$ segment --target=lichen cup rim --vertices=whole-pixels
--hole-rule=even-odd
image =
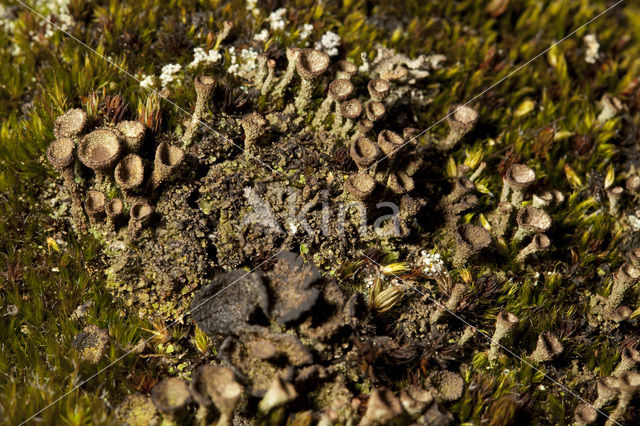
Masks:
[[[77,151],[79,160],[86,166],[94,170],[104,170],[113,166],[120,156],[122,147],[117,133],[111,129],[105,128],[99,128],[84,136],[79,143]],[[95,158],[97,156],[100,158]]]
[[[144,179],[144,166],[141,157],[136,154],[128,154],[120,159],[114,171],[114,178],[119,186],[125,189],[131,189],[140,186]]]
[[[66,168],[70,166],[75,159],[76,144],[70,137],[64,137],[54,140],[47,149],[47,157],[50,163],[51,163],[57,168]]]

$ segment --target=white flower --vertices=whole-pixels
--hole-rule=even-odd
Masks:
[[[246,10],[250,11],[253,15],[257,15],[260,13],[260,9],[257,6],[257,0],[247,0]]]
[[[280,8],[270,14],[267,20],[270,24],[271,30],[275,31],[284,29],[286,22],[284,16],[287,12],[285,8]]]
[[[596,62],[599,57],[599,49],[600,45],[596,38],[595,34],[587,34],[583,39],[586,45],[585,58],[585,62],[592,64]]]
[[[267,29],[263,29],[262,31],[254,35],[253,39],[256,41],[261,42],[265,42],[269,37],[269,33]]]
[[[153,75],[143,75],[143,77],[141,81],[140,82],[140,86],[145,89],[150,89],[155,85],[156,81],[155,76]]]
[[[238,73],[239,69],[239,65],[237,64],[231,64],[227,69],[228,73],[233,74],[234,74]]]
[[[322,51],[330,56],[336,56],[338,53],[338,47],[340,46],[341,40],[339,35],[331,31],[328,31],[324,34],[323,34],[320,41],[316,43],[315,48]]]
[[[161,84],[163,88],[169,85],[169,84],[177,79],[177,73],[181,70],[181,66],[178,64],[168,64],[162,67],[162,71],[160,76]]]
[[[313,25],[309,24],[304,24],[302,28],[299,33],[300,40],[304,40],[308,38],[311,34],[313,30]]]
[[[430,276],[434,276],[439,275],[445,272],[445,268],[444,263],[438,253],[431,254],[423,250],[420,254],[419,263],[422,267],[423,274]]]
[[[192,62],[187,66],[190,68],[196,67],[202,63],[208,64],[209,63],[215,63],[219,61],[223,56],[216,50],[212,49],[207,53],[203,48],[197,47],[194,50],[194,58]]]

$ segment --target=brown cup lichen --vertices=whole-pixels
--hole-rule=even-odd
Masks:
[[[358,200],[364,200],[368,198],[374,191],[376,184],[375,179],[368,174],[364,173],[358,173],[350,176],[347,180],[345,184],[346,189],[352,197]]]
[[[326,119],[332,106],[336,103],[336,113],[339,113],[339,103],[347,100],[353,96],[355,89],[354,85],[348,79],[336,79],[329,84],[328,92],[326,97],[317,111],[313,123],[315,127],[320,126]]]
[[[510,336],[519,322],[519,318],[515,315],[505,311],[501,311],[496,318],[496,326],[491,342],[488,358],[491,363],[494,363],[497,359],[502,340]]]
[[[206,365],[199,367],[194,373],[190,385],[190,390],[193,397],[200,407],[197,417],[206,423],[206,419],[209,407],[213,404],[220,414],[216,424],[223,425],[232,425],[234,412],[242,395],[244,388],[236,381],[232,370],[226,367],[215,365]]]
[[[478,114],[476,110],[466,105],[452,106],[446,119],[450,129],[449,133],[444,140],[440,142],[439,147],[444,151],[448,151],[452,149],[461,141],[463,137],[473,129],[478,119]]]
[[[541,363],[553,360],[564,351],[564,347],[561,343],[558,338],[548,331],[543,331],[538,337],[536,348],[530,357],[533,362],[537,363]]]
[[[302,49],[295,47],[290,46],[286,48],[286,55],[288,63],[286,70],[280,81],[276,86],[272,94],[277,98],[281,98],[284,94],[285,89],[290,86],[292,80],[295,74],[297,60],[299,56]]]
[[[640,280],[640,268],[628,262],[622,265],[613,275],[614,283],[609,297],[607,301],[607,306],[609,311],[612,311],[619,306],[628,290],[636,283]]]
[[[187,383],[182,379],[175,377],[171,377],[163,380],[154,386],[151,390],[151,399],[156,408],[162,413],[166,415],[171,419],[181,410],[185,408],[191,401],[191,395]]]
[[[482,250],[488,247],[491,243],[491,235],[484,227],[468,224],[464,224],[458,227],[456,235],[456,245],[455,254],[453,259],[453,263],[457,268],[467,262],[470,257],[478,253]]]
[[[538,233],[544,233],[549,230],[552,224],[552,219],[544,210],[531,206],[527,206],[519,210],[516,219],[518,225],[518,229],[513,237],[514,244],[518,242],[530,235]]]
[[[367,85],[368,91],[372,100],[380,102],[389,94],[391,89],[391,85],[389,81],[382,79],[371,79]]]
[[[123,121],[118,123],[116,127],[119,132],[123,135],[123,142],[125,151],[132,153],[138,152],[141,147],[144,140],[146,127],[139,121]]]
[[[350,79],[357,74],[358,69],[357,65],[353,64],[352,62],[346,61],[340,61],[336,63],[336,79]]]
[[[375,101],[371,101],[367,103],[366,110],[366,115],[369,120],[374,123],[380,120],[385,116],[386,112],[386,108],[382,102]]]
[[[524,191],[535,182],[536,176],[533,169],[523,164],[512,164],[507,170],[503,179],[503,187],[500,199],[501,202],[506,202],[511,193],[511,202],[516,208],[520,208],[522,202],[524,197]]]
[[[361,102],[357,99],[350,99],[345,101],[344,101],[339,104],[340,115],[346,119],[340,130],[341,134],[345,139],[347,137],[347,133],[351,130],[354,124],[354,121],[358,119],[362,114],[363,110],[363,106]],[[336,123],[340,122],[336,120],[334,124],[334,130]]]
[[[378,146],[386,156],[390,159],[394,159],[400,155],[403,150],[405,146],[405,142],[403,138],[395,132],[388,130],[384,130],[379,133],[377,141]]]
[[[163,142],[157,146],[154,161],[154,167],[149,184],[152,191],[156,190],[159,186],[173,175],[184,160],[184,151],[178,147],[171,145],[167,142]]]
[[[80,134],[83,130],[87,123],[87,114],[81,109],[70,109],[56,119],[54,125],[54,134],[56,138],[74,137]]]
[[[301,88],[295,101],[295,106],[298,114],[303,114],[310,102],[312,95],[314,89],[321,77],[327,70],[330,64],[330,57],[324,53],[317,50],[309,49],[302,49],[297,56],[296,65],[296,69],[302,80]]]
[[[121,153],[121,144],[117,134],[110,129],[102,128],[93,131],[82,138],[78,147],[78,158],[83,164],[99,174],[113,167],[116,163]]]
[[[215,87],[215,79],[212,77],[204,75],[200,75],[195,78],[194,83],[197,97],[194,112],[188,125],[182,140],[184,145],[185,146],[189,146],[192,141],[199,124],[201,122],[203,114],[208,103],[210,97]]]
[[[245,135],[244,147],[247,152],[252,153],[257,141],[266,133],[268,121],[262,115],[256,112],[254,112],[244,116],[240,121],[240,123],[244,131]]]
[[[393,193],[401,195],[412,191],[415,186],[413,178],[409,176],[402,171],[393,171],[389,176],[387,182],[387,188],[391,190]]]
[[[379,156],[380,152],[377,144],[368,138],[360,138],[353,141],[350,150],[350,155],[352,159],[356,164],[360,170],[365,169],[375,163]]]
[[[85,204],[84,202],[86,212],[89,217],[91,223],[96,223],[104,215],[105,211],[106,198],[104,194],[100,191],[94,190],[90,190],[86,193]]]
[[[531,242],[526,246],[517,254],[516,258],[516,262],[522,263],[530,256],[539,252],[549,249],[551,245],[550,239],[544,234],[539,233],[534,235]]]
[[[122,190],[130,190],[138,187],[142,184],[144,177],[144,166],[141,157],[135,154],[129,154],[120,159],[114,171],[114,177],[117,184]]]

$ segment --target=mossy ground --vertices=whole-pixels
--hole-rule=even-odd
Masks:
[[[194,351],[207,350],[207,338],[184,325],[173,326],[151,343],[155,356],[143,359],[134,353],[107,367],[152,330],[164,328],[131,314],[106,292],[100,261],[101,243],[89,235],[79,236],[64,226],[66,214],[41,201],[49,195],[57,175],[46,162],[44,152],[53,135],[54,118],[98,90],[121,94],[131,105],[144,105],[149,94],[135,81],[61,32],[45,37],[41,19],[12,1],[2,1],[14,28],[0,27],[0,121],[0,310],[0,372],[0,420],[15,425],[51,403],[38,417],[44,424],[59,423],[78,424],[115,422],[110,404],[133,389],[147,391],[167,366],[156,359],[171,358],[175,342]],[[585,315],[589,302],[582,299],[583,290],[608,295],[608,275],[622,263],[624,253],[638,241],[624,224],[624,213],[635,209],[625,204],[619,217],[608,216],[606,201],[599,201],[596,175],[605,176],[611,166],[623,177],[638,135],[640,92],[637,86],[640,63],[640,8],[628,0],[480,97],[476,104],[482,121],[470,142],[451,153],[449,164],[488,162],[488,166],[480,181],[488,194],[498,195],[502,184],[499,172],[512,162],[525,162],[534,168],[542,188],[548,184],[564,190],[568,201],[555,213],[552,240],[556,250],[546,261],[555,274],[516,273],[506,278],[491,305],[482,307],[473,319],[478,328],[492,331],[495,315],[503,308],[518,315],[531,340],[542,330],[554,329],[569,337]],[[264,10],[287,7],[292,29],[311,22],[315,40],[330,29],[342,37],[341,56],[359,62],[361,52],[373,53],[372,43],[379,43],[412,56],[423,53],[446,54],[448,65],[428,79],[436,95],[410,124],[423,130],[442,118],[450,106],[470,99],[608,7],[609,1],[492,1],[494,18],[483,1],[402,1],[375,5],[366,1],[317,2],[292,0],[260,2]],[[261,29],[261,20],[248,20],[244,2],[200,1],[70,1],[70,9],[75,21],[69,32],[134,75],[157,73],[167,63],[190,63],[194,46],[212,46],[224,20],[234,22],[234,37],[250,37]],[[507,356],[498,367],[489,368],[483,353],[469,361],[467,381],[477,384],[450,408],[459,422],[509,424],[523,411],[531,423],[558,424],[568,422],[579,401],[521,362]],[[580,365],[598,376],[609,375],[616,365],[621,351],[615,336],[594,334],[572,342],[564,358],[580,360]],[[96,365],[88,366],[70,349],[73,339],[84,327],[71,315],[78,306],[91,300],[85,322],[109,330],[110,352]],[[597,102],[605,92],[617,95],[629,107],[625,116],[597,125]],[[588,400],[593,400],[594,386],[574,385],[564,378],[577,376],[569,362],[548,372]],[[168,98],[187,110],[196,102],[191,84],[173,86]],[[585,63],[583,36],[594,32],[600,43],[601,59],[595,64]],[[162,102],[163,128],[172,130],[186,117],[175,108]],[[496,267],[494,259],[476,261],[468,270],[475,277]],[[202,10],[201,27],[182,27],[185,15]],[[266,44],[278,48],[288,46],[290,36],[281,32]],[[53,402],[98,371],[96,377],[58,402]],[[533,344],[533,340],[513,350],[523,356]],[[47,16],[47,1],[33,6]],[[6,315],[8,305],[16,305],[18,314]],[[491,196],[481,198],[489,211]],[[443,123],[432,130],[444,135]],[[503,13],[497,13],[500,4],[508,4]],[[445,257],[452,249],[439,247]],[[241,82],[226,78],[232,86]]]

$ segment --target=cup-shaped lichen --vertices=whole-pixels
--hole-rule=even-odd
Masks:
[[[378,146],[382,151],[389,159],[393,159],[399,156],[403,150],[405,146],[405,141],[401,136],[394,132],[390,130],[384,130],[379,133],[377,141]]]
[[[501,348],[501,341],[510,336],[519,322],[519,318],[515,315],[505,311],[501,311],[496,318],[496,327],[492,338],[488,357],[489,361],[493,363],[497,360],[500,346]]]
[[[302,49],[295,47],[291,46],[286,48],[286,55],[288,63],[287,68],[284,74],[275,88],[273,95],[278,98],[283,97],[285,89],[289,86],[295,74],[297,60],[299,56]]]
[[[478,253],[482,250],[488,247],[491,243],[491,235],[484,227],[468,224],[464,224],[459,226],[456,233],[456,247],[453,262],[454,266],[460,266],[467,262],[470,257]]]
[[[614,376],[619,376],[625,372],[635,368],[636,365],[640,363],[640,352],[635,348],[631,346],[625,346],[621,352],[621,359],[618,365],[612,374]]]
[[[368,198],[373,192],[375,188],[376,184],[375,179],[368,174],[364,173],[358,173],[350,176],[345,183],[345,187],[349,193],[354,198],[358,200],[364,200]]]
[[[564,348],[558,338],[548,331],[543,331],[538,337],[536,349],[534,351],[531,355],[532,361],[539,363],[551,361],[563,352]]]
[[[502,202],[506,202],[511,193],[511,202],[516,208],[520,208],[524,195],[524,191],[535,182],[536,176],[534,170],[528,166],[523,164],[512,164],[507,170],[503,179],[503,187],[500,200]]]
[[[114,177],[117,184],[122,190],[130,190],[138,187],[142,184],[144,177],[144,166],[141,157],[135,154],[129,154],[120,159],[114,171]]]
[[[346,119],[341,129],[342,136],[346,138],[348,132],[350,131],[354,124],[354,121],[358,119],[362,115],[363,109],[362,103],[357,99],[350,99],[339,103],[340,115]]]
[[[574,413],[574,417],[577,426],[585,426],[593,423],[597,420],[598,416],[597,410],[592,406],[588,404],[579,404],[576,408]]]
[[[117,161],[121,153],[121,144],[117,134],[111,130],[106,128],[102,128],[93,131],[82,138],[78,147],[78,158],[84,165],[95,171],[99,174],[113,167]]]
[[[171,377],[163,380],[154,386],[151,390],[151,399],[156,408],[162,413],[172,418],[181,410],[187,406],[191,401],[191,395],[188,386],[184,380],[176,377]]]
[[[149,202],[145,200],[141,199],[134,202],[131,206],[129,214],[130,214],[129,222],[128,227],[128,232],[131,239],[135,238],[141,230],[143,225],[149,220],[153,212],[153,208]]]
[[[389,176],[387,182],[387,188],[391,190],[394,194],[404,194],[412,191],[415,187],[413,178],[409,176],[402,171],[393,171]]]
[[[387,80],[381,79],[371,79],[367,85],[367,88],[371,98],[374,101],[382,101],[390,92],[391,88],[391,84]]]
[[[118,131],[122,134],[125,151],[132,153],[138,152],[142,145],[145,135],[145,126],[139,121],[123,121],[118,123],[116,127]]]
[[[274,409],[282,406],[296,399],[298,395],[293,385],[285,381],[279,376],[275,376],[264,396],[258,404],[258,411],[264,414],[268,413]]]
[[[119,198],[115,198],[106,203],[105,208],[105,212],[110,221],[114,221],[118,219],[122,215],[124,211],[124,205],[123,201]]]
[[[634,397],[640,392],[640,373],[633,371],[626,371],[618,378],[618,382],[620,393],[620,395],[616,409],[611,414],[611,419],[616,420],[622,419]]]
[[[363,137],[355,140],[352,142],[350,150],[350,155],[352,159],[356,164],[360,170],[365,169],[370,166],[373,165],[380,155],[380,151],[377,144],[371,140]]]
[[[518,229],[514,235],[513,240],[515,244],[524,238],[532,234],[543,233],[549,230],[552,224],[552,218],[543,210],[529,205],[519,210],[516,219],[518,225]]]
[[[296,69],[302,80],[301,88],[295,102],[296,109],[301,115],[308,106],[312,96],[314,89],[321,77],[327,70],[330,64],[330,59],[328,55],[317,50],[311,49],[302,49],[299,53],[296,62]]]
[[[551,245],[550,239],[544,234],[538,233],[540,234],[535,234],[530,243],[521,250],[516,257],[516,262],[523,263],[529,256],[542,251],[549,249]]]
[[[55,140],[50,144],[47,150],[47,160],[60,172],[73,166],[75,159],[75,151],[76,147],[75,142],[70,138],[65,137]]]
[[[619,386],[619,379],[616,377],[605,377],[597,380],[596,384],[597,388],[597,398],[592,405],[597,409],[601,408],[610,402],[618,395],[620,391]]]
[[[156,189],[164,182],[174,174],[184,159],[184,151],[178,147],[171,145],[166,142],[162,142],[157,147],[154,160],[154,168],[150,180],[150,185],[152,190]]]
[[[83,130],[87,122],[87,114],[81,109],[71,109],[66,112],[57,118],[54,124],[54,134],[56,138],[74,137],[80,134]]]
[[[382,102],[375,101],[371,101],[367,103],[366,110],[366,115],[369,120],[374,122],[378,121],[385,117],[386,109]]]
[[[212,77],[204,75],[200,75],[195,78],[194,83],[197,97],[194,112],[183,137],[183,142],[185,146],[190,145],[200,122],[212,92],[215,87],[215,79]]]
[[[254,112],[244,116],[240,121],[240,122],[245,134],[244,149],[250,153],[253,152],[255,145],[259,138],[263,136],[266,132],[268,122],[262,115],[256,112]]]
[[[327,96],[316,113],[313,123],[316,126],[320,126],[327,117],[332,105],[336,104],[336,113],[339,113],[339,103],[343,102],[352,97],[355,90],[354,86],[348,79],[336,79],[329,84]]]
[[[477,110],[465,105],[452,106],[446,119],[450,129],[449,133],[444,140],[440,142],[439,146],[443,151],[448,151],[454,148],[465,135],[473,129],[478,119],[478,115]]]
[[[357,74],[358,68],[354,63],[347,61],[338,61],[335,66],[336,70],[336,79],[350,79]]]
[[[608,310],[611,311],[620,305],[628,289],[630,289],[640,278],[640,268],[630,263],[624,263],[613,275],[614,283],[609,297],[607,302]]]
[[[206,415],[209,406],[214,405],[220,414],[217,424],[224,425],[231,425],[234,412],[243,391],[243,387],[235,380],[233,372],[229,368],[215,365],[205,365],[200,367],[194,372],[190,386],[191,394],[200,406],[199,416],[206,421]]]
[[[104,215],[105,211],[106,198],[103,192],[95,190],[90,190],[86,193],[85,204],[84,202],[86,212],[89,217],[91,222],[95,223]]]

